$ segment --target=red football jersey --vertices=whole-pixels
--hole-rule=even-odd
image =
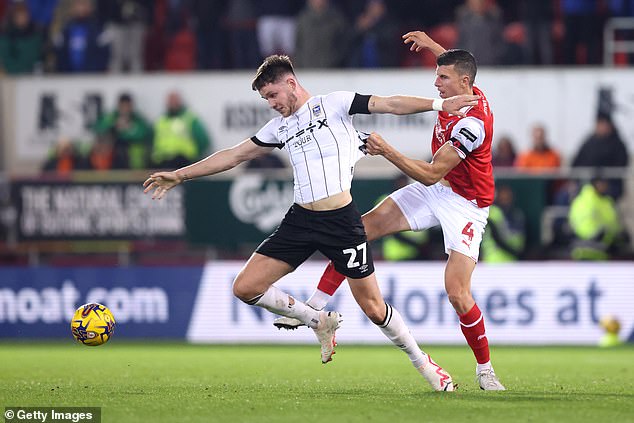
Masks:
[[[432,151],[433,155],[446,142],[451,141],[453,146],[464,159],[445,176],[453,191],[470,201],[476,200],[478,207],[487,207],[493,203],[495,189],[492,166],[491,146],[493,133],[493,115],[488,102],[482,91],[474,86],[473,93],[480,96],[478,105],[470,108],[464,117],[453,116],[445,112],[439,112],[432,138]]]

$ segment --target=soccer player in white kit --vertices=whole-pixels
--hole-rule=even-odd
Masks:
[[[275,55],[266,58],[256,73],[252,86],[280,116],[272,119],[252,137],[230,148],[219,151],[198,162],[171,172],[155,172],[144,182],[145,192],[153,191],[152,198],[160,199],[173,187],[189,179],[223,172],[243,162],[271,152],[273,148],[285,149],[289,155],[294,177],[294,202],[279,226],[255,251],[235,279],[233,287],[234,295],[247,304],[262,307],[274,313],[297,319],[314,330],[321,345],[322,363],[330,362],[334,353],[335,333],[341,321],[340,313],[332,311],[317,311],[278,289],[273,283],[291,272],[317,250],[329,258],[336,269],[348,278],[353,296],[363,311],[393,343],[406,353],[414,366],[436,391],[453,391],[454,387],[451,376],[421,351],[397,310],[384,301],[376,280],[373,263],[361,217],[352,201],[350,187],[356,161],[361,157],[363,144],[352,124],[352,116],[357,113],[381,113],[408,114],[440,109],[458,114],[463,106],[477,104],[477,95],[465,95],[442,100],[408,96],[364,96],[347,91],[334,92],[327,95],[312,96],[300,85],[288,56]]]
[[[483,316],[471,294],[471,276],[478,260],[479,248],[488,216],[489,205],[493,202],[495,189],[491,161],[491,143],[493,132],[493,116],[484,92],[473,85],[477,70],[475,58],[465,50],[446,50],[421,31],[413,31],[402,36],[406,43],[412,43],[411,50],[420,51],[427,48],[437,56],[436,85],[442,99],[461,94],[477,94],[480,98],[478,104],[465,110],[462,117],[439,111],[432,139],[432,163],[407,158],[389,145],[377,134],[371,134],[367,141],[366,148],[369,154],[383,156],[406,174],[417,181],[393,193],[372,210],[364,215],[362,220],[370,241],[391,234],[407,230],[421,230],[440,225],[442,229],[446,252],[449,256],[445,271],[445,287],[449,300],[460,318],[460,328],[476,359],[476,378],[482,390],[505,390],[493,370]],[[305,303],[320,311],[343,281],[344,276],[329,264],[312,296]],[[273,324],[280,328],[294,329],[300,322],[280,317]]]

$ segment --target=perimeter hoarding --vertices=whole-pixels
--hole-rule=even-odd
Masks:
[[[290,332],[276,330],[271,324],[275,316],[260,308],[248,306],[233,297],[231,287],[233,279],[244,263],[234,261],[211,262],[203,268],[68,268],[0,269],[0,338],[57,338],[70,340],[69,322],[73,309],[88,301],[99,301],[110,307],[118,320],[116,338],[173,338],[205,343],[315,343],[314,333],[305,328]],[[487,334],[492,344],[542,345],[547,344],[596,344],[602,333],[597,321],[604,315],[615,314],[622,323],[621,339],[634,340],[634,263],[576,263],[548,262],[491,266],[479,265],[474,274],[473,292],[486,317]],[[399,310],[418,342],[422,344],[464,344],[455,313],[447,300],[442,281],[444,264],[435,262],[397,263],[379,262],[376,268],[385,298]],[[386,343],[385,336],[360,312],[345,283],[328,306],[343,313],[344,322],[337,336],[339,343]],[[312,291],[326,263],[319,261],[306,263],[278,283],[281,288],[304,300]]]

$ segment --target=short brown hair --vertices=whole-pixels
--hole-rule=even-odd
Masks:
[[[282,76],[289,73],[295,75],[292,63],[289,57],[285,55],[272,55],[267,57],[259,67],[253,80],[252,81],[252,88],[254,91],[258,91],[267,84],[278,82]]]
[[[477,71],[477,65],[475,57],[468,51],[460,49],[450,49],[438,56],[436,62],[438,66],[447,66],[454,65],[454,69],[457,71],[459,75],[469,75],[470,87],[474,84]]]

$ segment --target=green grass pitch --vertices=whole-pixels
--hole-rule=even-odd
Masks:
[[[318,346],[195,345],[172,343],[126,343],[115,339],[105,346],[92,348],[71,343],[0,343],[0,406],[101,406],[103,422],[388,422],[576,422],[634,422],[634,346],[609,349],[582,347],[493,347],[492,356],[498,375],[509,391],[503,392],[483,392],[474,381],[474,360],[468,347],[430,347],[426,349],[437,362],[451,372],[460,389],[453,393],[434,393],[413,368],[404,354],[390,346],[339,346],[333,362],[322,366]]]

